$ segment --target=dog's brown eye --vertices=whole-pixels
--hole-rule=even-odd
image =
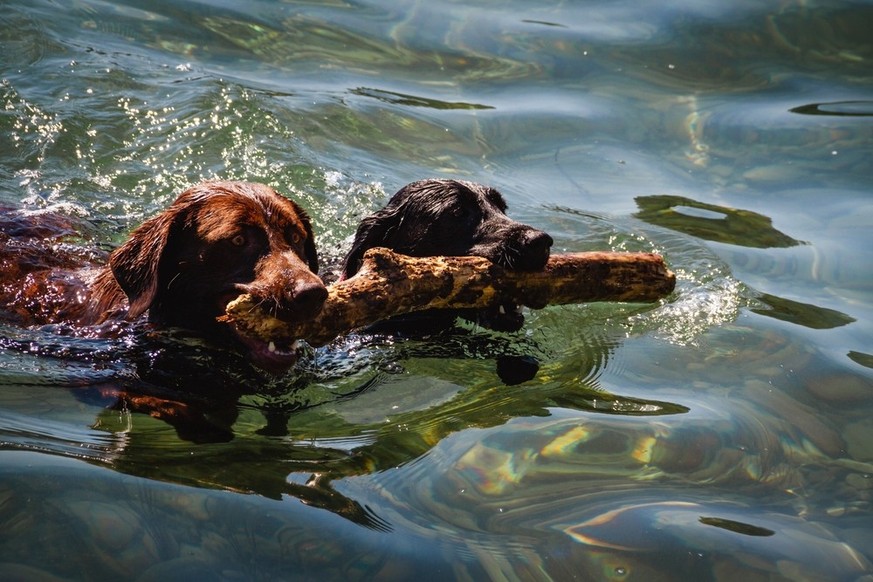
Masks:
[[[301,240],[301,235],[295,232],[291,234],[291,240],[293,244],[299,244]]]
[[[246,240],[245,236],[241,234],[236,234],[231,240],[232,244],[238,247],[242,247],[246,244]]]

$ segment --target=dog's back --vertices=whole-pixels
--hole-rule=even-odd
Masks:
[[[106,257],[105,253],[73,244],[71,240],[87,229],[86,225],[72,217],[54,213],[27,213],[8,207],[0,207],[0,319],[23,326],[80,321],[91,308],[91,288]]]

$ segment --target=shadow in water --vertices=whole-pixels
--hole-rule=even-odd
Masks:
[[[424,97],[365,87],[360,87],[349,91],[353,94],[366,97],[370,97],[387,103],[407,106],[431,108],[441,110],[483,110],[494,109],[493,106],[461,102],[447,102]]]
[[[851,351],[847,354],[849,358],[856,363],[862,366],[873,369],[873,354],[869,354],[861,352],[855,351]]]
[[[668,195],[656,195],[635,198],[640,211],[634,215],[645,222],[710,241],[752,248],[784,248],[805,244],[773,228],[771,218],[751,211],[730,208],[699,202],[685,197]],[[830,329],[856,322],[851,316],[835,310],[795,301],[766,293],[754,293],[754,298],[764,306],[752,307],[751,311],[764,316],[785,321],[813,329]]]
[[[846,101],[823,103],[814,103],[795,107],[789,110],[789,112],[806,115],[829,116],[852,117],[873,117],[873,102],[861,100],[854,101]]]
[[[854,549],[836,539],[826,528],[799,517],[759,507],[754,508],[725,499],[716,501],[685,496],[681,499],[670,499],[671,491],[659,491],[633,497],[608,493],[601,496],[593,495],[588,501],[585,512],[591,517],[563,516],[563,520],[576,522],[563,527],[563,531],[586,548],[605,551],[628,570],[640,571],[638,560],[656,556],[682,559],[676,548],[682,548],[685,554],[710,557],[743,555],[746,561],[759,560],[763,563],[789,563],[803,565],[803,571],[814,577],[850,579],[869,571],[870,563]]]
[[[385,531],[392,529],[387,519],[333,487],[334,480],[374,473],[407,464],[427,453],[447,435],[472,427],[493,427],[517,417],[549,417],[553,406],[613,415],[654,416],[685,413],[689,409],[677,404],[609,394],[584,381],[562,382],[536,378],[526,382],[501,383],[498,374],[527,375],[538,369],[536,344],[527,338],[457,329],[438,337],[419,341],[387,340],[383,337],[352,338],[354,350],[342,352],[343,344],[303,359],[297,371],[277,379],[258,371],[240,355],[215,349],[178,333],[139,332],[120,341],[93,340],[90,345],[79,338],[4,337],[2,347],[41,358],[74,358],[86,368],[115,367],[110,378],[48,379],[45,386],[64,386],[80,402],[98,411],[90,428],[102,436],[85,449],[62,427],[28,439],[11,431],[4,436],[5,448],[22,448],[84,459],[126,474],[199,487],[255,494],[273,499],[290,496],[371,529]],[[460,384],[443,380],[453,391],[439,402],[398,411],[371,402],[371,417],[337,414],[336,404],[382,390],[392,395],[392,382],[399,378],[411,388],[435,382],[439,372],[397,374],[406,361],[462,362],[468,368],[472,359],[482,361],[480,375]],[[327,384],[339,374],[348,374],[335,391],[308,393],[312,384]],[[580,365],[590,368],[608,360],[607,354],[594,354]],[[604,341],[587,349],[608,352],[615,348],[615,341]],[[596,378],[596,370],[579,370],[581,378]]]
[[[634,198],[640,210],[635,216],[645,222],[694,236],[706,240],[756,248],[781,248],[799,245],[803,243],[773,228],[771,218],[751,211],[731,208],[700,202],[685,197],[670,195],[654,195]]]
[[[846,325],[855,322],[855,318],[835,310],[795,301],[764,293],[756,297],[759,301],[765,304],[766,308],[752,308],[751,311],[758,314],[780,320],[785,321],[813,329],[830,329]]]

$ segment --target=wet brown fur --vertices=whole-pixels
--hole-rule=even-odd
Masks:
[[[0,317],[22,326],[63,323],[89,327],[113,319],[134,319],[148,311],[150,321],[162,325],[183,327],[203,331],[215,331],[219,325],[215,320],[228,300],[243,292],[253,293],[285,319],[307,319],[319,311],[327,292],[317,274],[318,260],[310,221],[300,206],[264,185],[244,182],[205,182],[183,192],[169,208],[139,226],[123,245],[109,255],[107,264],[60,242],[75,231],[74,220],[54,215],[25,216],[8,212],[0,218]]]

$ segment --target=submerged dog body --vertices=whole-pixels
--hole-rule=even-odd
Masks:
[[[375,247],[385,247],[407,255],[419,257],[446,255],[484,257],[507,269],[529,271],[543,268],[549,257],[553,239],[544,232],[511,219],[506,214],[507,204],[496,189],[472,182],[442,179],[428,179],[409,184],[400,189],[383,209],[364,219],[358,227],[352,247],[344,261],[341,277],[348,278],[357,273],[366,250]],[[424,315],[432,322],[424,324],[421,316],[403,317],[408,321],[410,317],[419,320],[415,327],[439,328],[459,315],[496,330],[515,331],[523,325],[523,318],[516,305],[507,305],[491,310],[462,311]]]
[[[265,304],[274,315],[287,321],[303,321],[318,314],[328,293],[318,275],[318,258],[309,217],[298,205],[265,185],[245,182],[205,182],[183,192],[169,208],[140,225],[123,245],[110,254],[107,265],[75,268],[72,260],[47,259],[45,270],[33,265],[4,273],[0,287],[0,300],[5,300],[5,317],[21,324],[68,323],[81,326],[96,325],[112,319],[135,319],[147,312],[149,321],[161,327],[181,327],[199,332],[214,340],[228,341],[245,348],[258,366],[271,370],[287,369],[296,360],[294,346],[266,345],[238,336],[230,327],[217,321],[229,301],[242,293],[249,293]],[[17,252],[5,252],[4,263],[21,261],[20,244]],[[12,241],[7,232],[4,243]]]

